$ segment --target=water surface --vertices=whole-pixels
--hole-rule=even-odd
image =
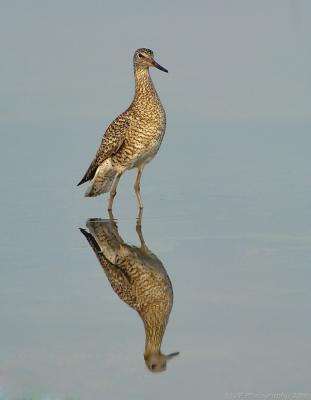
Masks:
[[[84,227],[87,219],[92,217],[107,218],[107,198],[84,199],[80,188],[76,188],[85,155],[81,147],[77,154],[70,153],[70,138],[64,140],[61,149],[53,137],[47,142],[50,147],[49,153],[36,155],[24,167],[12,166],[1,197],[1,318],[0,377],[2,390],[11,398],[21,399],[26,395],[89,399],[108,398],[156,398],[160,396],[186,400],[192,395],[194,386],[199,398],[223,399],[228,393],[251,392],[255,393],[304,392],[309,391],[310,349],[310,249],[311,242],[310,219],[310,188],[307,184],[311,170],[308,152],[310,142],[308,126],[210,126],[202,147],[187,141],[187,132],[170,133],[159,156],[146,168],[141,185],[145,204],[143,227],[145,240],[166,268],[174,287],[175,301],[163,343],[163,351],[180,350],[180,356],[170,362],[166,371],[155,376],[146,369],[143,362],[144,338],[143,326],[136,313],[119,300],[111,288],[78,228]],[[122,179],[116,199],[114,213],[126,242],[138,244],[135,229],[137,206],[133,189],[134,173],[129,172]],[[39,136],[37,131],[29,129],[19,144],[28,155]],[[170,158],[173,153],[177,162],[172,164]]]

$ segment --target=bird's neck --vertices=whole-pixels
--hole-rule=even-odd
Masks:
[[[160,318],[156,313],[152,313],[144,317],[144,324],[146,337],[145,348],[145,356],[148,356],[150,354],[160,352],[163,336],[166,328],[167,322],[167,318]]]
[[[155,97],[157,98],[158,96],[154,86],[149,72],[149,68],[147,68],[139,66],[134,66],[135,82],[135,91],[134,102],[148,100],[146,101],[150,101],[151,98]]]

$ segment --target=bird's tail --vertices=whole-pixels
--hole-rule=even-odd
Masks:
[[[111,263],[116,263],[115,259],[120,250],[120,247],[123,241],[118,232],[118,230],[115,222],[110,220],[94,219],[89,219],[86,224],[87,228],[88,228],[90,233],[96,242],[100,250]]]
[[[91,197],[99,195],[103,193],[109,192],[110,190],[116,174],[116,170],[112,167],[111,159],[106,159],[97,169],[94,177],[92,180],[90,185],[85,193],[85,197]]]
[[[102,251],[100,246],[97,242],[93,235],[86,230],[81,228],[80,229],[81,233],[84,235],[92,248],[98,259],[106,272],[107,267],[109,267],[111,263],[110,262]]]

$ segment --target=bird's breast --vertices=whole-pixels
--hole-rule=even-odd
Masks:
[[[127,134],[122,146],[119,150],[113,157],[113,163],[120,166],[122,168],[130,169],[149,162],[155,155],[158,151],[164,135],[166,126],[166,117],[164,109],[158,97],[153,97],[148,100],[137,102],[130,108],[128,113],[129,123]]]

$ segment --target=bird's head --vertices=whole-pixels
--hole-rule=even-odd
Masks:
[[[148,369],[152,372],[161,372],[166,370],[167,359],[168,360],[169,360],[175,356],[179,355],[179,352],[172,353],[168,355],[163,354],[160,352],[154,352],[144,356],[145,360],[145,363]]]
[[[134,54],[134,65],[137,67],[141,67],[145,68],[154,67],[162,71],[167,72],[169,71],[167,69],[163,67],[154,60],[154,55],[152,50],[144,48],[139,48],[141,49],[136,50]]]

